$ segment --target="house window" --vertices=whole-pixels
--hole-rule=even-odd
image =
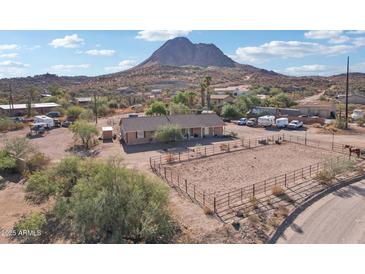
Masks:
[[[137,139],[141,139],[145,138],[145,132],[143,131],[137,131]]]

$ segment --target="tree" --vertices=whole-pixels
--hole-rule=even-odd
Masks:
[[[194,100],[195,96],[196,98],[196,93],[191,91],[189,92],[187,92],[188,101],[188,105],[190,109],[193,108]]]
[[[27,88],[28,98],[27,108],[28,116],[29,118],[32,114],[32,103],[34,99],[34,98],[38,93],[38,91],[36,87],[32,86],[28,86]]]
[[[208,110],[210,110],[211,106],[210,98],[211,94],[210,90],[210,86],[212,79],[210,76],[206,76],[208,77],[205,77],[204,82],[207,98],[207,102]]]
[[[1,151],[0,149],[0,171],[12,172],[13,171],[16,169],[16,159],[9,154],[6,150],[2,149]]]
[[[179,103],[177,104],[172,102],[169,106],[169,111],[170,115],[179,114],[186,114],[190,112],[190,109],[185,105],[181,103]]]
[[[169,125],[164,126],[155,131],[154,136],[155,139],[160,142],[166,142],[177,141],[182,140],[183,137],[181,132],[181,128],[177,125],[173,124],[169,124]]]
[[[235,107],[238,112],[242,115],[244,115],[255,106],[260,106],[262,103],[260,99],[257,96],[251,95],[247,96],[239,96],[234,104]]]
[[[91,145],[91,140],[98,135],[98,131],[95,125],[83,120],[79,120],[70,126],[71,131],[74,133],[75,138],[76,138],[80,139],[85,149],[89,149]]]
[[[167,110],[165,104],[163,102],[159,101],[155,101],[150,105],[149,109],[146,112],[147,115],[165,115],[167,114]]]
[[[79,120],[80,119],[87,121],[93,121],[94,117],[94,113],[89,109],[84,110],[79,116]]]
[[[230,118],[237,118],[239,116],[239,112],[238,111],[235,107],[236,106],[230,105],[232,104],[225,103],[222,108],[221,114],[223,117]]]
[[[182,91],[178,93],[178,94],[173,97],[172,101],[176,104],[183,104],[187,106],[189,103],[189,97],[188,92]]]
[[[85,109],[79,106],[70,106],[67,110],[66,112],[67,116],[72,117],[74,117],[76,120],[80,115],[81,113],[85,111]]]
[[[285,108],[290,107],[296,104],[296,102],[290,98],[287,94],[283,93],[280,93],[269,99],[269,102],[270,106],[281,108]]]

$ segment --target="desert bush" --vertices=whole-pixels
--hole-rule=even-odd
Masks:
[[[15,171],[16,169],[16,159],[9,154],[6,150],[2,149],[1,151],[0,149],[0,171],[11,172]]]
[[[256,197],[252,196],[249,200],[252,205],[255,209],[258,208],[258,199]]]
[[[54,212],[61,222],[69,224],[72,233],[75,237],[76,241],[86,243],[105,243],[144,242],[152,243],[157,242],[166,242],[171,238],[174,232],[174,227],[171,221],[167,207],[168,203],[167,187],[151,178],[119,166],[113,162],[105,163],[100,162],[92,167],[91,175],[86,177],[82,174],[78,179],[70,197],[62,197],[57,200]]]
[[[24,124],[20,122],[16,122],[11,119],[7,117],[2,117],[4,118],[0,118],[0,132],[4,132],[14,130],[20,129],[24,128]]]
[[[108,102],[108,107],[113,109],[117,109],[119,106],[118,107],[118,102],[115,100],[113,99]]]
[[[74,133],[74,137],[81,140],[82,144],[85,149],[89,149],[91,146],[93,139],[98,135],[98,131],[95,125],[87,122],[83,120],[78,120],[70,126],[70,130]]]
[[[84,110],[79,116],[79,120],[80,119],[87,121],[92,121],[94,118],[94,113],[89,109]]]
[[[26,164],[27,170],[31,173],[35,171],[39,171],[46,168],[48,165],[50,161],[50,159],[40,152],[35,152],[35,153],[29,156],[26,160]]]
[[[358,119],[356,120],[356,124],[361,127],[364,127],[365,125],[365,119],[363,118]]]
[[[35,147],[32,145],[28,139],[20,137],[15,138],[11,139],[5,141],[5,144],[4,149],[11,155],[16,158],[24,158],[35,151]]]
[[[272,217],[268,219],[268,224],[274,228],[278,227],[280,225],[280,221],[279,218],[275,217]]]
[[[14,239],[23,241],[27,243],[38,243],[39,240],[42,234],[43,226],[44,226],[46,222],[46,218],[44,214],[42,213],[31,213],[30,215],[23,217],[14,225],[13,229],[14,233],[11,238]]]
[[[78,118],[81,114],[82,113],[86,110],[85,109],[79,106],[70,106],[66,111],[67,116],[74,117],[74,118]]]
[[[177,125],[171,124],[159,128],[154,134],[154,138],[158,141],[160,142],[164,142],[179,141],[183,139],[182,133],[181,132],[181,128]]]
[[[330,185],[337,175],[343,173],[347,171],[350,171],[355,169],[355,165],[352,161],[348,160],[349,161],[337,162],[327,163],[323,170],[322,170],[316,174],[315,179],[319,181],[321,184]]]
[[[209,216],[214,215],[214,213],[209,207],[205,206],[204,205],[203,210],[204,214]]]
[[[272,189],[272,194],[275,196],[280,196],[285,194],[285,191],[282,187],[278,186],[273,186]]]
[[[336,128],[341,129],[345,129],[346,123],[345,119],[343,118],[338,118],[340,117],[336,118],[335,122],[334,124]]]
[[[41,171],[43,172],[37,172],[31,175],[30,176],[27,181],[25,190],[26,194],[25,196],[26,200],[30,201],[30,202],[38,204],[43,202],[47,200],[52,196],[56,195],[58,189],[58,185],[57,181],[55,181],[50,172]]]
[[[287,217],[289,213],[289,209],[286,207],[282,205],[279,205],[277,209],[276,210],[275,215],[279,217]]]
[[[252,224],[256,224],[260,222],[260,218],[255,214],[250,214],[252,215],[249,215],[248,219]]]

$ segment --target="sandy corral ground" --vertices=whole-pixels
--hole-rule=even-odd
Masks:
[[[316,163],[327,158],[339,155],[323,150],[290,143],[279,145],[270,145],[253,149],[218,155],[183,163],[172,165],[172,169],[180,174],[181,178],[186,178],[188,182],[193,183],[210,193],[219,192],[252,184],[259,181]]]

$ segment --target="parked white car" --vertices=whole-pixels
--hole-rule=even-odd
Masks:
[[[303,122],[302,122],[298,120],[292,120],[288,125],[287,127],[290,129],[297,129],[303,126]]]
[[[265,115],[266,116],[262,116],[258,118],[258,126],[267,127],[268,127],[272,126],[275,122],[275,116]]]
[[[359,109],[355,109],[351,115],[352,120],[356,120],[361,119],[364,117],[364,113],[363,110]]]
[[[288,118],[278,118],[275,123],[277,128],[283,128],[287,127],[289,123]]]

